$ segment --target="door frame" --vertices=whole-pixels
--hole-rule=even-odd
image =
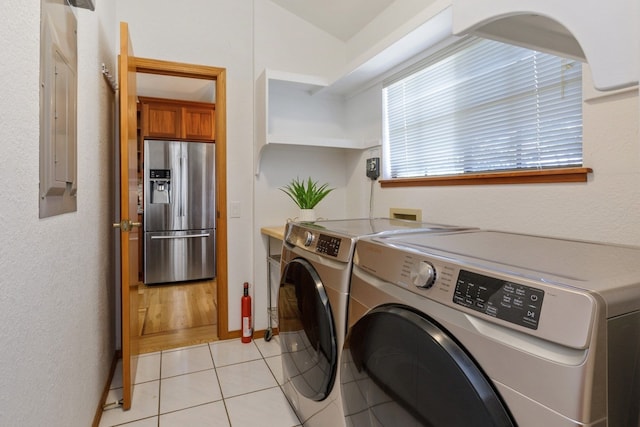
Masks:
[[[194,78],[213,81],[215,85],[215,140],[216,150],[215,163],[216,197],[216,285],[218,312],[217,326],[219,339],[229,339],[228,316],[228,281],[227,222],[227,190],[226,145],[227,141],[226,124],[226,68],[199,65],[152,59],[137,57],[133,58],[136,72],[141,73],[180,77]]]

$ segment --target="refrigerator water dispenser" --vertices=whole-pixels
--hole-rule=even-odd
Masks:
[[[150,203],[155,204],[171,204],[171,169],[152,169],[149,171],[150,187]]]

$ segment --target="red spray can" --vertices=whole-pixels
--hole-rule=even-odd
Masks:
[[[241,299],[242,332],[242,336],[241,341],[244,343],[249,343],[252,338],[252,332],[251,311],[252,307],[251,300],[251,296],[249,296],[249,284],[245,281],[243,295]]]

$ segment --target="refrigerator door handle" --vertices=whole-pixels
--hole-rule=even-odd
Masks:
[[[177,239],[192,238],[196,238],[209,237],[211,233],[204,233],[200,234],[187,235],[171,236],[153,236],[149,237],[153,240],[158,239]]]
[[[178,216],[184,216],[184,197],[185,187],[186,183],[184,179],[184,165],[182,153],[180,155],[179,161],[180,173],[179,171],[180,179],[180,192],[178,200]]]

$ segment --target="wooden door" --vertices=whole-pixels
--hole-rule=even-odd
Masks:
[[[127,410],[131,408],[137,356],[138,332],[138,318],[137,314],[138,270],[140,255],[138,244],[140,233],[140,224],[136,222],[137,216],[137,190],[138,178],[137,153],[136,71],[135,61],[127,23],[120,22],[120,53],[118,65],[119,86],[120,92],[119,102],[120,138],[120,221],[119,225],[121,236],[121,251],[120,255],[121,275],[121,311],[122,343],[123,409]]]

